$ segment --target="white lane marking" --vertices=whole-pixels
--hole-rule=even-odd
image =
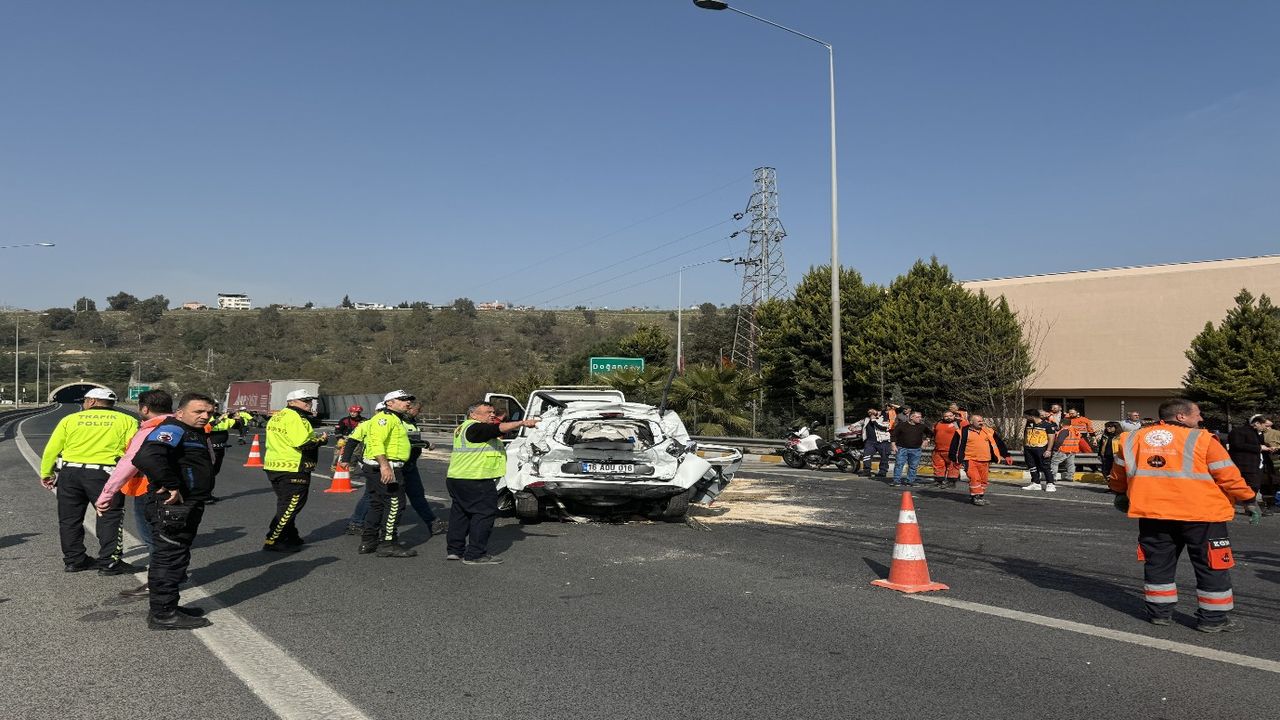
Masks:
[[[1157,638],[999,607],[936,596],[908,595],[911,599],[1048,627],[1167,651],[1269,672],[1280,674],[1280,662],[1272,660]]]
[[[283,720],[372,720],[349,701],[246,621],[197,585],[181,591],[185,600],[206,601],[207,615],[215,624],[193,632],[228,669],[233,673],[272,711]],[[27,442],[22,432],[23,419],[17,431],[18,448],[38,474],[40,459]],[[126,540],[139,545],[140,540],[125,532]],[[134,576],[141,583],[148,578],[144,572]],[[92,530],[86,522],[86,530],[92,535]]]

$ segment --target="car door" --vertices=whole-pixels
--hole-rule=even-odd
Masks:
[[[500,393],[487,393],[484,401],[494,406],[495,410],[503,422],[510,421],[522,420],[526,417],[525,408],[514,396]],[[519,435],[519,431],[511,431],[503,435],[507,441]]]

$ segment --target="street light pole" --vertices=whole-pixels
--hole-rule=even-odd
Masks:
[[[684,367],[682,333],[682,312],[683,308],[682,291],[683,270],[715,262],[726,263],[735,263],[735,258],[724,257],[685,265],[680,267],[678,271],[677,341],[676,362],[676,372],[683,375]]]
[[[15,328],[14,359],[14,408],[17,409],[20,407],[19,379],[19,359],[18,355],[19,349],[19,317],[15,312],[14,316]]]
[[[834,428],[841,428],[845,424],[844,408],[841,328],[840,269],[838,254],[838,215],[835,89],[834,74],[834,50],[830,43],[764,18],[738,9],[718,0],[692,0],[696,7],[709,10],[728,10],[793,34],[821,45],[828,50],[829,58],[830,136],[831,242],[831,285],[832,348],[833,412]]]

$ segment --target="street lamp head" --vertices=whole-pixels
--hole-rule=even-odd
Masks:
[[[40,243],[36,243],[37,246],[46,247],[53,247],[57,246],[53,243],[46,243],[42,242]]]
[[[716,0],[693,0],[693,4],[699,8],[710,10],[724,10],[729,8],[729,3]]]
[[[736,258],[730,257],[723,257],[718,259],[718,262],[725,263],[731,263],[735,262]]]

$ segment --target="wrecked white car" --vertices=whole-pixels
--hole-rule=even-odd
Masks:
[[[523,428],[509,442],[507,473],[499,483],[500,507],[527,521],[537,521],[549,512],[572,518],[574,512],[605,514],[639,513],[655,519],[682,521],[691,502],[708,503],[724,490],[741,464],[742,454],[737,448],[693,443],[679,415],[650,405],[626,402],[621,392],[608,387],[557,387],[534,390],[525,406],[510,396],[494,394],[486,396],[506,418],[541,417],[537,428]]]

